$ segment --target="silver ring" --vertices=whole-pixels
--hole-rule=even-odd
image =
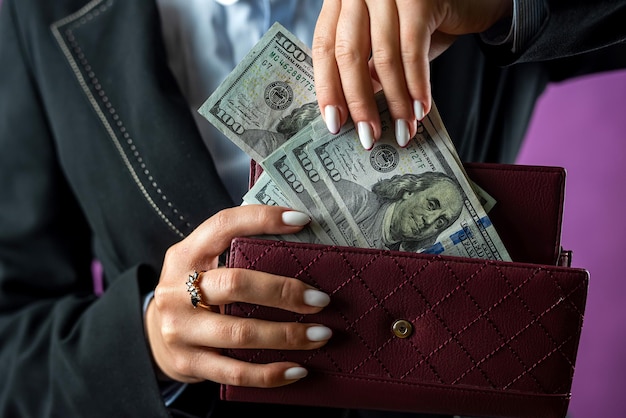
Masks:
[[[201,272],[195,271],[189,276],[186,282],[187,288],[187,292],[190,294],[191,302],[194,308],[199,307],[212,311],[211,307],[203,303],[200,290],[197,285],[199,278]]]

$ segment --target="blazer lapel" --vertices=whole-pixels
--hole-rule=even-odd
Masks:
[[[174,232],[182,238],[209,215],[233,204],[217,175],[213,162],[201,139],[190,111],[168,67],[160,29],[158,11],[153,0],[93,0],[77,11],[51,25],[52,32],[85,96],[110,140],[117,150],[132,178],[149,204]]]

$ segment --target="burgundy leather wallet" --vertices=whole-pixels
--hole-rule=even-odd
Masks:
[[[298,278],[329,294],[332,303],[318,314],[303,315],[240,302],[223,307],[226,314],[280,321],[297,321],[323,324],[333,329],[333,337],[324,347],[311,351],[248,350],[228,350],[226,354],[242,360],[261,363],[287,360],[298,362],[309,370],[309,375],[298,382],[278,388],[266,389],[221,385],[221,398],[230,400],[489,417],[564,418],[567,411],[587,295],[588,275],[587,270],[558,265],[568,261],[560,247],[560,232],[566,171],[560,168],[510,165],[468,164],[466,168],[470,177],[496,199],[497,203],[489,215],[514,261],[504,262],[347,247],[338,247],[238,237],[231,244],[227,265],[264,271]]]

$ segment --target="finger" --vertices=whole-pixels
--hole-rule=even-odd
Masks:
[[[195,230],[187,239],[180,242],[177,251],[185,252],[187,256],[192,255],[191,259],[199,252],[210,257],[215,257],[222,253],[229,246],[231,241],[234,237],[270,234],[291,234],[300,231],[302,227],[310,222],[310,217],[304,213],[277,206],[261,205],[246,205],[223,210],[211,217]]]
[[[247,269],[221,268],[200,273],[198,283],[202,296],[203,302],[208,305],[224,305],[236,302],[242,302],[276,308],[303,314],[317,313],[330,302],[329,296],[297,279]]]
[[[436,30],[431,36],[429,53],[428,57],[429,61],[432,61],[448,49],[454,42],[457,38],[457,35],[453,35],[449,34]]]
[[[328,129],[331,133],[336,134],[347,120],[348,116],[348,110],[343,93],[339,72],[335,56],[335,45],[337,24],[341,8],[341,1],[335,0],[325,0],[315,27],[312,45],[312,53],[314,65],[314,74],[317,100]]]
[[[374,98],[374,93],[368,63],[371,48],[370,37],[370,16],[363,0],[343,0],[337,28],[335,47],[335,54],[345,97],[351,117],[357,128],[358,135],[362,145],[366,149],[371,149],[376,139],[380,138],[381,132],[379,113]]]
[[[187,367],[188,373],[197,378],[188,380],[197,381],[199,375],[205,380],[210,380],[222,384],[250,387],[263,387],[267,388],[283,386],[294,382],[307,376],[307,370],[296,363],[290,362],[280,362],[261,364],[243,361],[224,356],[215,351],[205,350],[198,350],[190,359]],[[185,379],[178,379],[184,381]]]
[[[253,318],[243,318],[235,316],[218,314],[203,310],[194,312],[192,316],[188,318],[185,330],[185,336],[181,335],[187,345],[225,349],[231,348],[244,349],[308,350],[319,348],[325,344],[332,337],[332,331],[324,325],[312,323],[286,322],[277,322]]]
[[[434,11],[430,9],[429,2],[414,2],[410,0],[397,0],[398,7],[412,7],[414,11],[410,13],[400,13],[399,19],[400,29],[402,63],[406,80],[406,84],[413,107],[413,115],[415,119],[420,120],[430,111],[431,103],[429,52],[431,45],[431,36],[434,31],[435,20]]]
[[[407,145],[411,137],[415,135],[417,127],[412,102],[407,89],[401,53],[398,10],[394,0],[371,0],[367,2],[372,22],[371,34],[372,42],[372,59],[377,79],[381,83],[390,114],[395,124],[395,134],[397,143],[403,147]]]

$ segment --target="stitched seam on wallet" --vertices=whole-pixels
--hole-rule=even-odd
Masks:
[[[514,383],[533,370],[550,357],[556,352],[562,350],[560,349],[574,337],[571,335],[567,338],[560,344],[535,363],[527,370],[523,372],[509,383],[503,386],[503,389],[509,389]]]
[[[374,358],[376,361],[389,377],[394,377],[391,372],[376,354],[376,350],[371,348],[367,341],[363,338],[354,325],[361,319],[363,318],[365,314],[361,314],[361,316],[350,322],[343,312],[339,311],[338,312],[344,320],[349,328],[353,329],[355,334],[370,353],[370,358]],[[363,265],[361,269],[357,271],[352,264],[347,259],[345,253],[341,252],[339,255],[352,271],[354,275],[347,281],[351,281],[356,277],[358,277],[361,284],[368,292],[378,305],[380,305],[380,301],[365,282],[360,277],[359,273],[364,270],[372,264],[381,256],[378,254]],[[360,368],[364,361],[353,368],[350,372],[351,374]],[[383,308],[388,315],[392,315],[384,307]]]
[[[455,340],[455,336],[462,334],[466,330],[474,323],[482,317],[480,316],[466,325],[454,335],[452,335],[448,340],[441,344],[424,357],[424,359],[408,370],[405,374],[407,376],[425,361],[432,370],[433,368],[427,360],[444,348],[450,343]],[[428,312],[432,311],[442,303],[453,295],[461,287],[459,284],[436,302],[429,307]],[[485,264],[481,264],[479,269],[473,273],[462,283],[466,283],[476,276],[485,268]],[[426,312],[415,318],[416,322],[428,313]],[[421,293],[418,289],[413,286],[414,290]],[[432,261],[427,264],[432,264]],[[444,384],[443,380],[440,381]],[[436,376],[439,376],[438,372]]]
[[[429,357],[418,348],[414,342],[409,340],[412,348],[417,352],[420,358],[419,362],[404,373],[400,378],[404,379],[413,371],[418,367],[425,363],[429,369],[440,383],[445,383],[443,379],[437,370],[428,359]],[[405,270],[395,258],[391,259],[396,265],[399,270],[403,273],[405,280],[401,287],[408,285],[421,294],[421,292],[412,285],[411,278],[419,276],[426,268],[432,264],[433,260],[428,261],[409,276],[407,275]],[[415,318],[413,322],[417,322],[417,318]],[[422,299],[426,298],[422,295],[421,295]],[[417,317],[421,318],[424,314]],[[388,340],[391,341],[393,337]],[[388,295],[394,294],[393,292]]]
[[[488,314],[495,308],[503,303],[506,299],[519,292],[519,290],[541,271],[549,273],[542,269],[535,269],[532,275],[516,287],[512,286],[503,273],[497,269],[507,282],[512,290],[495,303],[489,308],[465,326],[451,338],[446,341],[434,350],[424,359],[425,361],[437,352],[442,349],[455,339],[454,337],[460,335],[472,326],[476,322],[484,317],[488,320]],[[456,379],[451,384],[456,384],[466,375],[478,366],[486,361],[507,345],[510,351],[513,351],[509,344],[520,335],[534,323],[540,321],[538,320],[555,307],[558,303],[552,306],[539,316],[531,314],[534,319],[511,338],[507,340],[499,333],[500,336],[504,342],[501,346],[494,350],[482,359],[474,366],[465,371]],[[507,388],[521,377],[537,367],[541,362],[545,360],[548,356],[542,359],[529,368],[523,362],[515,353],[518,360],[526,370],[515,378],[504,387]],[[480,269],[475,272],[465,281],[459,281],[459,286],[450,292],[436,303],[438,305],[452,294],[461,286],[470,281],[473,277],[477,276],[480,271],[484,269],[485,265],[483,264]],[[554,349],[559,351],[563,344],[560,345],[553,340],[548,332],[544,330],[555,346],[560,348]],[[531,374],[533,379],[544,392],[548,391],[540,384],[535,376]],[[583,285],[579,285],[563,299],[569,299],[569,295],[579,289]],[[406,373],[403,377],[419,366],[423,362],[420,362]],[[573,367],[571,362],[564,353],[561,352],[570,365]],[[488,380],[492,387],[496,388],[495,384]],[[572,338],[571,335],[568,340]],[[445,263],[448,268],[450,267]],[[457,276],[452,273],[456,278]]]
[[[515,358],[522,366],[525,370],[529,369],[527,365],[512,346],[506,338],[487,314],[478,304],[466,289],[466,293],[470,299],[480,311],[486,314],[482,315],[492,326],[497,333],[500,339],[504,343],[495,351],[498,351],[505,346],[512,353]],[[511,292],[504,296],[508,296],[512,294],[517,296],[517,298],[530,313],[532,318],[536,317],[530,310],[525,302],[519,296],[518,291],[521,286],[516,289],[511,283],[501,269],[497,268],[498,272],[508,286]],[[547,390],[532,373],[531,377],[542,391],[546,392]],[[472,367],[458,377],[453,383],[457,383],[459,381],[471,371]],[[479,364],[484,363],[494,352],[479,361]],[[534,271],[532,277],[537,276],[537,271]],[[524,283],[530,282],[531,278],[528,278]]]
[[[317,251],[317,254],[306,265],[303,265],[291,247],[285,246],[286,249],[293,260],[299,266],[299,270],[295,275],[296,279],[304,275],[308,277],[311,285],[313,285],[319,289],[320,285],[308,272],[311,266],[312,266],[319,260],[321,260],[324,255],[324,251]],[[331,363],[337,371],[343,371],[339,364],[324,346],[316,350],[312,351],[310,355],[304,360],[305,364],[311,361],[318,353],[322,353]],[[305,317],[301,315],[299,322]]]
[[[549,275],[553,280],[555,285],[563,295],[564,291],[564,290],[552,272],[549,271],[544,269],[545,273]],[[571,298],[568,298],[569,305],[570,305],[572,310],[575,312],[582,318],[584,315],[572,301]],[[580,284],[573,290],[579,290],[582,286],[582,284]],[[582,330],[582,322],[580,326]],[[568,293],[571,294],[572,292]]]
[[[576,335],[581,335],[584,318],[584,314],[576,305],[573,301],[572,295],[582,289],[584,292],[585,288],[585,283],[579,283],[577,287],[568,293],[566,297],[562,297],[559,301],[560,302],[567,300],[571,310],[577,314],[578,318],[577,331]],[[552,277],[560,291],[564,293],[562,286],[558,282],[550,270],[546,272]],[[571,359],[571,363],[570,381],[573,377],[575,366],[575,357]],[[569,386],[572,382],[563,382],[561,386],[567,385],[567,390],[570,390]],[[569,358],[563,353],[560,353],[566,358],[569,362]],[[583,300],[583,305],[585,303]],[[558,388],[561,390],[561,387]]]
[[[581,286],[578,286],[562,299],[556,302],[543,312],[541,314],[534,316],[532,321],[528,323],[525,327],[521,329],[512,336],[501,346],[495,349],[481,360],[481,362],[486,361],[498,352],[507,344],[519,337],[524,332],[532,326],[535,322],[539,322],[541,318],[551,311],[571,295],[578,290]],[[549,357],[552,354],[557,351],[560,351],[563,356],[573,369],[572,363],[560,349],[565,343],[573,338],[573,335],[569,335],[560,345],[553,340],[552,340],[556,348],[535,363],[529,368],[516,377],[511,381],[503,386],[503,389],[507,389],[514,383],[529,372],[533,370]],[[504,300],[513,294],[519,292],[517,291],[532,279],[529,277],[511,292],[504,296],[501,300],[497,302],[497,305],[501,304]],[[469,368],[464,374],[470,373],[473,368]],[[545,388],[543,392],[547,392]],[[496,304],[492,307],[495,308]]]
[[[384,306],[384,302],[399,291],[406,285],[411,285],[411,277],[417,276],[432,263],[432,260],[426,260],[425,264],[409,276],[405,270],[397,261],[396,259],[392,259],[396,266],[401,272],[404,278],[403,282],[389,292],[381,299],[379,304],[371,307],[359,318],[353,323],[355,323],[377,308],[377,306]],[[411,345],[423,361],[420,361],[420,365],[425,361],[431,371],[440,383],[445,383],[435,368],[427,360],[424,354],[411,341]],[[391,335],[385,342],[376,349],[376,353],[380,352],[396,338]],[[363,364],[367,362],[372,357],[370,356],[358,364],[352,371],[352,372],[358,369]],[[398,378],[402,379],[406,377],[408,373],[405,373]],[[391,314],[385,310],[389,315]]]
[[[562,358],[570,365],[570,373],[572,376],[575,368],[574,359],[568,357],[567,353],[563,352],[562,348],[567,342],[571,341],[574,335],[571,335],[562,342],[558,343],[539,321],[540,326],[555,347],[556,348],[546,355],[532,366],[526,370],[517,378],[505,386],[506,389],[525,374],[531,371],[557,351],[561,354]],[[579,332],[582,330],[582,321],[583,315],[572,301],[572,295],[580,290],[584,284],[580,284],[563,296],[560,297],[546,312],[553,310],[556,306],[566,301],[578,315],[579,319],[577,328]],[[551,277],[555,285],[559,290],[562,295],[564,294],[564,291],[552,273],[549,271],[542,269],[545,273]],[[558,390],[561,390],[561,387],[566,383],[562,383]]]
[[[563,347],[553,337],[551,333],[547,330],[541,321],[537,321],[538,325],[555,347]],[[536,275],[541,271],[550,276],[550,277],[562,296],[564,292],[563,289],[558,283],[558,282],[552,273],[544,269],[538,269]],[[571,302],[570,296],[581,287],[579,285],[564,297],[563,296],[554,304],[547,309],[551,311],[556,306],[565,300],[570,300]],[[522,303],[524,307],[534,318],[537,314],[533,312],[524,299],[519,296],[519,294],[516,294],[517,299]],[[559,348],[558,350],[573,371],[574,366],[573,361],[563,352]],[[511,285],[506,276],[498,266],[497,270],[506,280],[507,284]],[[544,312],[540,315],[543,316]]]
[[[573,359],[569,359],[565,353],[561,349],[565,344],[573,339],[575,335],[569,335],[563,342],[559,344],[553,341],[556,346],[554,350],[547,354],[541,359],[534,364],[531,368],[523,373],[511,382],[505,386],[505,390],[507,388],[520,378],[526,373],[535,368],[544,361],[551,356],[554,352],[559,351],[562,355],[565,360],[570,364],[570,373],[573,374],[574,366]],[[571,301],[571,295],[581,289],[582,283],[573,289],[567,294],[563,298],[563,296],[547,309],[542,315],[552,310],[566,300]],[[581,330],[582,326],[582,320],[579,320],[578,329]],[[579,313],[581,319],[583,315],[576,309],[577,313]],[[560,391],[563,384],[558,389]]]
[[[460,334],[464,332],[468,329],[475,323],[481,319],[486,316],[492,311],[503,303],[515,293],[530,281],[532,277],[529,277],[521,283],[513,290],[502,297],[497,301],[488,309],[478,316],[472,321],[462,328],[458,333]],[[503,348],[506,344],[502,344],[501,346],[495,349],[490,353],[481,359],[479,363],[485,362]],[[533,323],[528,324],[509,339],[509,342],[514,340]],[[460,375],[462,376],[456,380],[458,381],[462,377],[474,370],[474,367],[472,367],[467,370]],[[446,346],[450,339],[442,344]]]
[[[503,343],[501,348],[505,346],[526,371],[528,366],[513,347],[493,321],[488,315],[485,315],[485,319],[489,322],[500,338]],[[496,268],[496,269],[510,290],[510,294],[515,295],[525,308],[531,315],[531,317],[535,317],[534,313],[530,309],[525,301],[521,298],[513,285],[500,268]],[[530,376],[543,392],[547,391],[544,385],[539,381],[535,375],[531,373]],[[467,291],[467,294],[480,310],[482,310],[472,296]],[[533,272],[533,277],[537,275],[538,271]],[[530,277],[527,281],[530,281]],[[484,359],[480,361],[483,362]]]
[[[504,387],[508,387],[511,385],[525,374],[529,374],[531,377],[543,392],[547,391],[546,387],[540,383],[536,376],[532,373],[529,372],[534,369],[536,365],[529,369],[526,364],[522,363],[525,371],[517,378]],[[536,318],[537,314],[533,311],[525,300],[520,296],[519,292],[515,292],[515,296],[520,302],[526,311],[530,314],[532,318]],[[558,344],[541,321],[537,317],[537,324],[545,334],[553,345],[557,348]],[[514,287],[506,275],[501,268],[497,267],[495,268],[505,281],[509,288],[513,289]],[[571,367],[573,367],[573,365],[566,355],[563,356]],[[541,271],[547,272],[541,269],[538,269],[533,276],[537,275]],[[553,310],[555,304],[548,309]],[[556,284],[554,277],[551,277]],[[507,344],[509,348],[511,346]],[[517,353],[515,353],[516,357]]]
[[[506,295],[502,297],[487,310],[477,318],[472,321],[468,324],[455,335],[459,335],[461,333],[482,317],[486,315],[510,297],[535,276],[541,270],[545,272],[551,276],[561,291],[562,291],[562,287],[557,283],[555,275],[559,272],[554,272],[541,268],[524,266],[519,264],[514,267],[523,270],[531,270],[533,274],[533,277],[528,277],[520,284],[516,287],[512,286],[498,266],[496,266],[509,285],[509,287],[513,287],[513,290]],[[514,340],[522,333],[549,312],[566,300],[567,300],[573,309],[575,311],[582,317],[580,311],[570,297],[573,293],[584,287],[585,283],[583,280],[578,286],[539,315],[535,315],[533,320],[511,338],[509,340],[480,361],[482,363],[492,356],[509,342]],[[515,378],[507,384],[506,388],[509,388],[514,382],[518,380],[524,375],[530,372],[554,353],[558,351],[567,359],[567,357],[561,350],[564,345],[575,336],[571,335],[562,343],[557,345],[557,347],[541,359],[537,361],[527,370]],[[347,261],[345,253],[359,253],[363,254],[367,253],[371,257],[375,256],[374,259],[378,259],[384,252],[377,253],[373,253],[370,251],[361,251],[357,248],[352,250],[347,250],[344,248],[339,249],[333,248],[324,248],[324,253],[338,253]],[[465,283],[477,274],[488,265],[495,264],[489,261],[480,264],[480,268],[473,273],[468,280],[461,282],[459,280],[455,275],[458,283]],[[319,249],[307,248],[306,244],[296,246],[299,250],[304,252],[317,251],[318,253],[317,257],[319,257],[321,253]],[[269,251],[267,244],[263,244],[250,242],[247,242],[243,245],[256,246],[262,246],[266,250],[262,253]],[[394,254],[393,260],[397,265],[398,259],[405,258],[415,259],[410,256],[403,256],[398,254]],[[435,257],[431,259],[422,259],[426,264],[421,270],[438,259],[440,260],[440,257]],[[283,243],[277,242],[269,246],[276,247],[288,247],[291,252],[291,248]],[[474,264],[476,262],[459,260],[455,260],[455,264]],[[447,298],[451,294],[457,289],[451,291],[433,306],[437,305]],[[452,338],[439,347],[442,347],[454,339]],[[354,266],[349,263],[350,266],[353,272],[356,272]],[[547,336],[550,338],[553,337],[543,328]],[[409,278],[405,273],[405,282],[410,280]],[[446,261],[443,262],[450,270],[450,267]],[[370,260],[363,269],[371,264]],[[381,300],[384,301],[388,298],[386,297]],[[431,355],[438,350],[437,349],[430,354]],[[514,295],[520,299],[519,295]],[[245,259],[249,259],[246,255]],[[376,352],[381,351],[377,349]],[[444,322],[441,323],[445,326]],[[529,311],[531,310],[527,307]]]
[[[444,320],[433,308],[429,301],[424,296],[422,292],[417,289],[417,287],[413,286],[420,296],[428,306],[429,311],[431,311],[443,326],[451,337],[448,342],[454,341],[457,345],[465,354],[476,369],[477,368],[483,377],[492,387],[496,387],[495,383],[491,379],[475,360],[471,354],[457,337],[461,335],[462,332],[454,333],[452,330]],[[462,287],[458,279],[455,274],[457,286],[451,291],[444,298],[457,291]],[[443,261],[444,266],[451,272],[451,269],[446,261]],[[474,277],[478,274],[475,273],[470,276]],[[465,330],[470,326],[466,326],[462,328]],[[431,357],[433,353],[432,353],[427,356]]]
[[[240,246],[239,245],[240,251],[237,253],[246,260],[247,264],[245,268],[249,268],[256,264],[259,260],[268,254],[271,250],[271,246],[265,245],[261,246],[263,247],[264,251],[262,252],[254,259],[249,258]]]
[[[324,256],[324,251],[317,251],[317,254],[308,262],[306,266],[302,264],[292,248],[285,246],[286,249],[289,253],[291,257],[300,267],[299,271],[295,275],[295,277],[299,277],[306,274],[309,278],[311,283],[310,284],[319,288],[319,284],[308,272],[313,265]]]

